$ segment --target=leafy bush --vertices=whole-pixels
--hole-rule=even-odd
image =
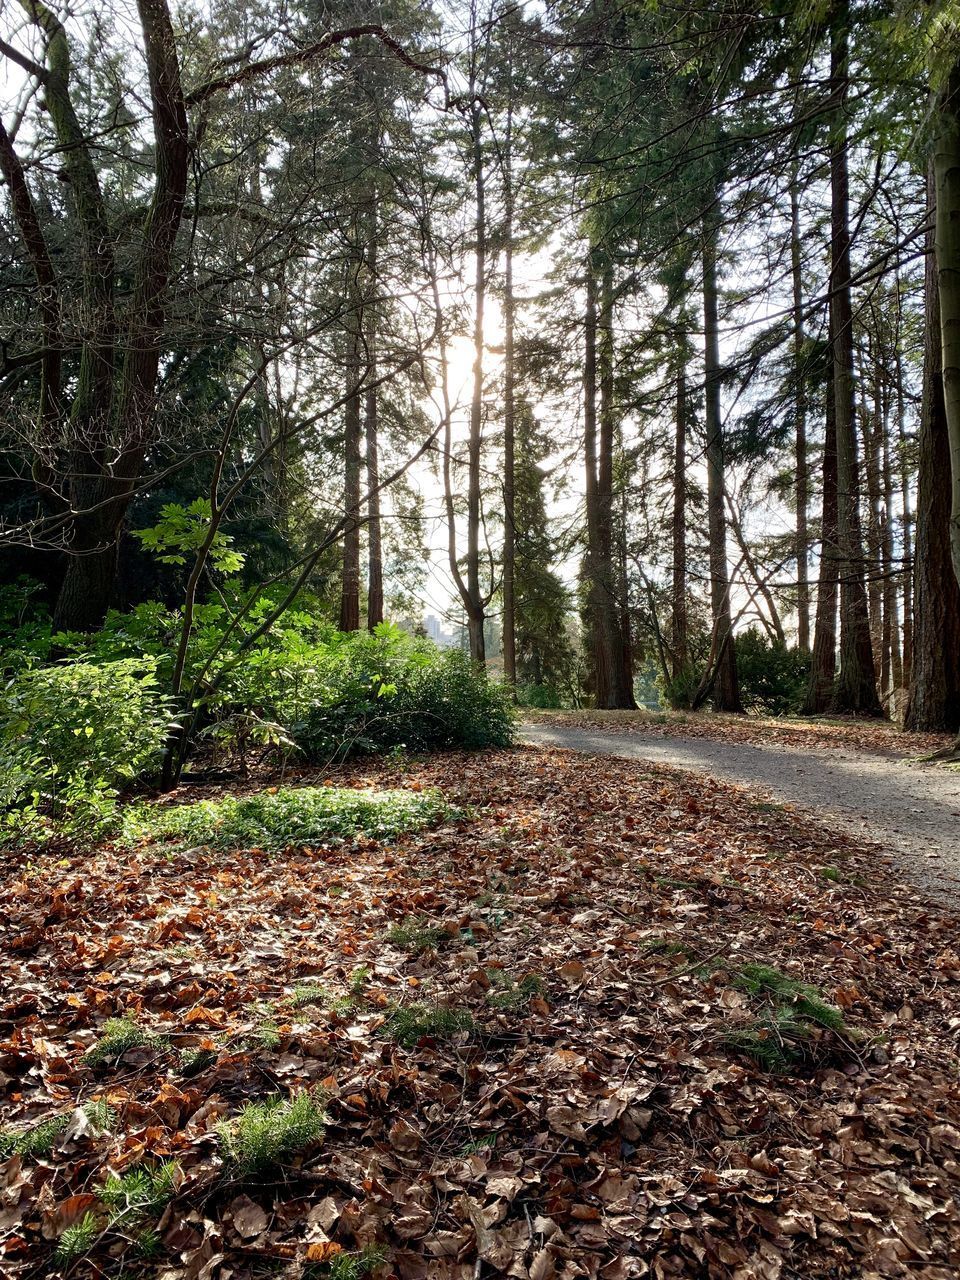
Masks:
[[[518,699],[522,705],[535,709],[559,709],[562,705],[560,694],[554,685],[545,683],[532,683],[523,685],[518,688]]]
[[[758,629],[752,628],[736,636],[737,663],[742,701],[746,707],[775,715],[783,715],[798,711],[802,704],[806,688],[809,668],[809,657],[798,649],[770,639]]]
[[[231,796],[184,805],[130,807],[124,815],[123,828],[125,839],[171,839],[223,849],[256,848],[277,852],[291,845],[308,845],[330,839],[353,837],[359,832],[378,837],[389,837],[420,829],[452,812],[437,792],[300,787],[284,788],[241,797]]]
[[[51,644],[51,626],[48,611],[38,598],[42,584],[24,575],[12,582],[0,586],[0,666],[6,679],[22,670],[47,661]]]
[[[216,1126],[224,1160],[241,1176],[264,1173],[286,1164],[301,1151],[317,1142],[323,1135],[326,1118],[323,1106],[310,1092],[302,1092],[291,1099],[269,1098],[263,1102],[249,1104],[235,1117]]]
[[[322,663],[312,706],[302,725],[292,728],[293,735],[310,759],[323,759],[358,752],[382,751],[401,746],[414,751],[454,747],[473,748],[509,745],[513,737],[514,717],[507,689],[486,679],[463,653],[455,650],[439,651],[431,642],[412,639],[395,626],[381,623],[373,635],[354,633],[333,637]]]
[[[70,833],[100,834],[115,820],[116,799],[121,789],[158,768],[170,725],[168,709],[157,685],[155,664],[138,658],[99,664],[74,662],[24,670],[12,680],[0,699],[0,806],[7,811],[7,826],[13,831],[37,834],[51,823]]]

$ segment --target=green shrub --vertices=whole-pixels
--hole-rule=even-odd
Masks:
[[[243,797],[230,796],[186,805],[142,806],[125,811],[123,829],[125,839],[166,839],[223,849],[254,848],[277,852],[291,845],[306,845],[363,834],[383,839],[425,827],[452,812],[437,792],[386,791],[306,787],[281,789]]]
[[[116,799],[122,789],[158,768],[169,728],[169,712],[158,688],[154,663],[137,659],[102,664],[72,663],[24,670],[12,680],[0,699],[0,807],[6,810],[7,830],[38,834],[46,830],[96,835],[110,829],[116,818]]]
[[[741,695],[745,707],[778,716],[798,711],[803,703],[809,671],[809,656],[797,649],[771,639],[755,627],[736,635],[737,666]]]
[[[0,1130],[0,1159],[6,1160],[12,1155],[18,1155],[24,1158],[34,1158],[48,1155],[53,1149],[59,1136],[69,1128],[71,1117],[70,1113],[63,1113],[29,1126]],[[101,1100],[84,1104],[83,1111],[90,1123],[100,1130],[108,1130],[115,1122],[115,1114],[110,1106]]]
[[[764,1069],[776,1072],[796,1068],[817,1058],[816,1034],[820,1031],[828,1031],[842,1037],[852,1034],[840,1009],[826,1002],[817,988],[800,982],[766,964],[752,963],[743,966],[734,976],[734,985],[767,1004],[760,1016],[748,1026],[729,1032],[724,1039],[728,1046],[750,1057]]]
[[[291,733],[309,759],[325,760],[358,752],[386,751],[401,746],[411,751],[460,747],[470,749],[508,746],[513,739],[514,715],[506,687],[487,680],[464,653],[454,650],[441,651],[428,641],[412,639],[391,624],[381,624],[372,635],[354,633],[333,637],[319,671],[313,705],[301,724],[291,726]]]
[[[532,683],[523,685],[518,688],[518,699],[521,705],[536,709],[559,709],[562,705],[560,694],[554,685],[543,683]]]
[[[236,1117],[216,1126],[224,1161],[241,1177],[270,1171],[289,1163],[291,1159],[323,1137],[326,1117],[323,1106],[310,1092],[303,1092],[290,1099],[274,1097],[261,1102],[247,1104]]]
[[[96,1216],[91,1212],[86,1212],[81,1220],[66,1228],[60,1236],[54,1254],[54,1259],[58,1264],[67,1266],[90,1251],[100,1235],[100,1228]]]
[[[450,934],[442,927],[427,925],[423,919],[406,921],[403,925],[392,925],[385,934],[386,941],[392,945],[406,951],[417,952],[436,949],[441,944],[450,940]]]

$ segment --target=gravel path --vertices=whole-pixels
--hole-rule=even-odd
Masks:
[[[678,736],[647,737],[637,732],[624,733],[527,723],[522,730],[523,740],[537,745],[566,748],[585,753],[632,758],[682,768],[762,791],[770,798],[802,808],[826,826],[878,843],[898,863],[904,875],[920,888],[960,901],[960,773],[935,766],[844,749],[807,749],[781,746],[730,744],[708,739]]]

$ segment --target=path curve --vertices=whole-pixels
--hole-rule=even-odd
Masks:
[[[927,891],[960,899],[960,773],[937,766],[845,749],[819,749],[734,743],[684,736],[647,737],[637,731],[625,733],[532,723],[522,726],[522,739],[531,744],[569,749],[584,753],[630,758],[681,768],[759,790],[776,801],[801,807],[824,825],[881,845],[913,883]]]

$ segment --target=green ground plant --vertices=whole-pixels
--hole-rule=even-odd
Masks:
[[[299,1154],[322,1139],[326,1119],[324,1106],[312,1093],[304,1091],[291,1098],[273,1097],[246,1105],[238,1115],[219,1124],[216,1129],[224,1162],[231,1174],[242,1179],[271,1172],[288,1164]]]
[[[816,1063],[822,1055],[820,1037],[825,1032],[841,1038],[853,1038],[854,1032],[847,1026],[842,1010],[826,1002],[817,988],[800,982],[765,964],[747,964],[733,976],[733,985],[764,1003],[763,1011],[748,1025],[731,1031],[724,1037],[727,1046],[751,1058],[763,1069],[773,1072],[785,1072]]]
[[[468,1011],[439,1006],[432,1006],[420,1003],[395,1007],[387,1016],[385,1027],[390,1037],[406,1048],[413,1048],[422,1039],[428,1038],[441,1040],[450,1039],[473,1030],[474,1022]]]
[[[425,827],[454,813],[437,792],[392,790],[374,791],[327,787],[296,787],[265,791],[252,795],[200,801],[186,805],[138,806],[124,814],[123,837],[130,841],[165,841],[223,849],[257,848],[276,853],[287,847],[348,839],[360,833],[378,838],[389,838]]]
[[[149,1034],[133,1019],[129,1017],[109,1019],[105,1022],[101,1036],[96,1043],[84,1056],[85,1065],[99,1067],[114,1062],[130,1049],[158,1043],[157,1039]]]

